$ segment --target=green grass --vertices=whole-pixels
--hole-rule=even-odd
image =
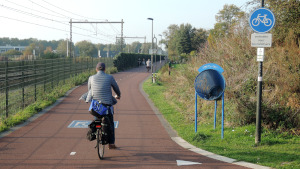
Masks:
[[[218,121],[217,128],[215,131],[213,128],[213,120],[209,123],[201,124],[198,125],[198,132],[195,134],[194,123],[185,119],[187,119],[178,107],[174,101],[165,99],[164,93],[167,88],[161,81],[157,84],[152,84],[150,79],[143,84],[143,88],[148,95],[173,128],[173,129],[177,131],[180,137],[181,137],[190,143],[202,149],[241,161],[245,161],[278,169],[300,169],[300,140],[299,136],[293,136],[288,133],[283,133],[279,134],[274,131],[264,129],[262,133],[262,142],[258,145],[255,144],[255,125],[250,125],[232,128],[225,127],[224,132],[224,139],[221,139],[221,132],[220,121]],[[190,105],[194,107],[194,101],[191,101]]]

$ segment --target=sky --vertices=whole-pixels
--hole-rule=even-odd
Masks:
[[[250,0],[0,0],[0,38],[5,37],[22,39],[33,38],[41,40],[57,40],[70,38],[70,18],[72,21],[107,22],[121,22],[123,19],[123,37],[139,37],[137,38],[125,38],[125,43],[131,43],[135,41],[144,42],[146,36],[146,42],[151,42],[152,25],[152,21],[146,18],[153,18],[153,32],[158,40],[165,37],[158,35],[163,35],[163,33],[172,24],[180,25],[189,23],[196,28],[212,29],[216,23],[215,16],[222,9],[225,4],[233,4],[242,9],[243,11],[248,10],[246,4]],[[103,23],[99,24],[81,23],[72,23],[72,41],[75,43],[84,40],[97,44],[98,43],[107,44],[116,42],[116,38],[121,36],[121,23]]]

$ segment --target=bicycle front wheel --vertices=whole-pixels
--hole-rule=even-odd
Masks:
[[[105,145],[103,145],[101,139],[102,133],[102,129],[98,129],[97,132],[97,146],[98,156],[100,160],[102,160],[104,156],[104,153]]]

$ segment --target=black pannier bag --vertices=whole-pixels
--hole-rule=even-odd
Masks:
[[[111,136],[110,123],[109,118],[107,116],[103,116],[105,117],[102,117],[102,123],[101,121],[102,131],[102,139],[101,137],[102,144],[108,144],[110,136]]]

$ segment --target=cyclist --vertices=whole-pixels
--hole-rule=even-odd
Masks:
[[[113,109],[113,105],[117,103],[116,99],[120,99],[121,95],[121,93],[117,83],[114,78],[114,77],[105,73],[105,64],[100,62],[96,65],[96,69],[97,73],[94,75],[89,77],[88,84],[88,92],[89,90],[86,100],[86,102],[93,101],[97,101],[108,109],[108,113],[107,115],[109,119],[111,126],[110,124],[111,135],[108,142],[109,144],[109,149],[114,149],[116,148],[115,143],[115,137],[114,126],[113,113],[114,113]],[[90,112],[95,118],[100,118],[101,116],[94,111],[92,109]],[[116,94],[116,98],[112,97],[112,91],[111,87],[112,88]],[[90,129],[88,133],[89,134],[94,134],[92,129]]]

